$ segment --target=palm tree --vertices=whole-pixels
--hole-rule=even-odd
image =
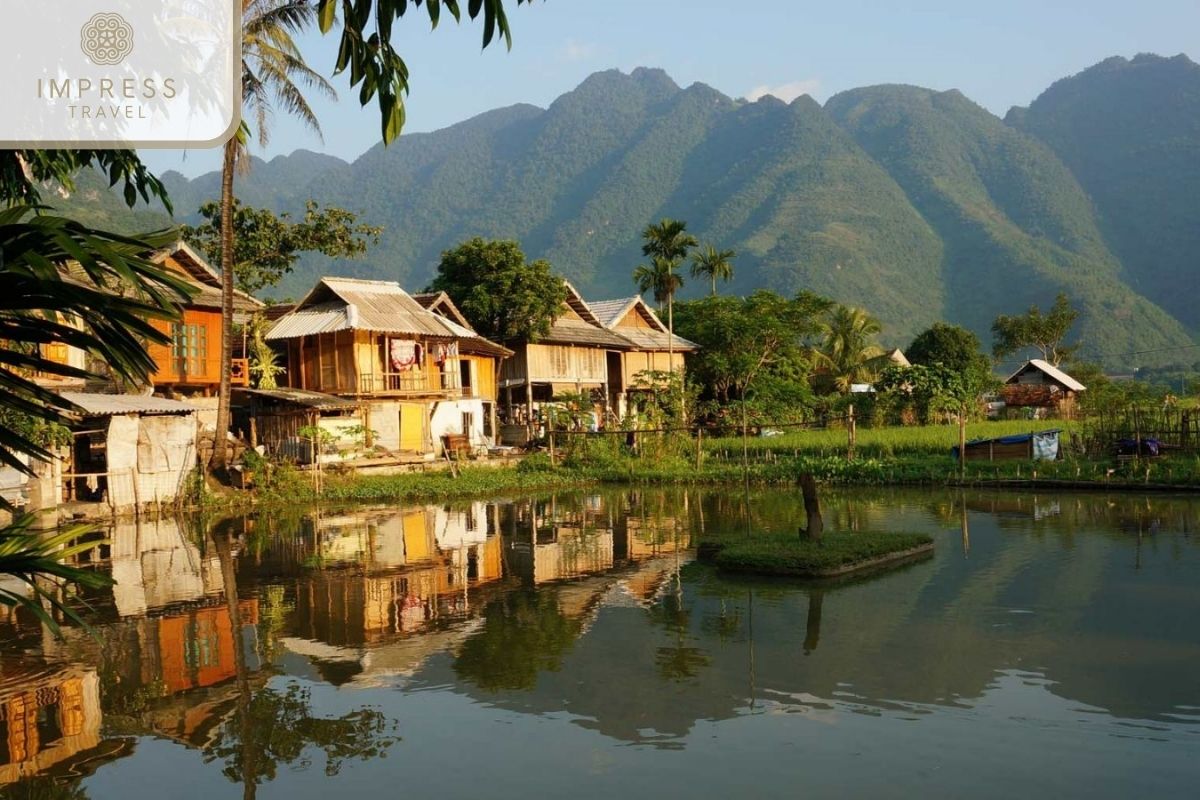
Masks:
[[[736,254],[735,250],[718,250],[710,244],[692,254],[691,276],[696,277],[708,277],[711,282],[711,295],[715,296],[717,292],[716,285],[718,279],[728,283],[732,278],[734,269],[732,261]]]
[[[697,239],[686,231],[686,222],[665,217],[660,222],[647,225],[643,232],[643,254],[651,259],[650,269],[654,276],[652,284],[661,314],[661,303],[666,300],[668,315],[668,369],[674,372],[673,296],[683,286],[683,279],[675,272],[692,249],[698,245]],[[635,280],[642,288],[646,274],[646,267],[639,267],[635,272]]]
[[[649,264],[640,265],[634,269],[633,278],[640,294],[652,292],[661,314],[668,297],[683,286],[683,279],[678,273],[674,272],[674,263],[660,257],[654,257]]]
[[[824,328],[822,345],[818,354],[837,389],[844,393],[849,391],[852,384],[872,381],[887,360],[887,353],[872,340],[882,331],[881,324],[862,309],[839,305],[832,310]]]
[[[316,22],[316,7],[307,0],[243,0],[242,39],[242,81],[243,103],[248,117],[254,120],[256,138],[263,147],[269,142],[270,120],[277,106],[299,119],[320,137],[319,123],[301,88],[313,89],[330,98],[337,96],[331,85],[305,63],[293,37]],[[250,130],[244,121],[240,131],[225,144],[222,169],[221,198],[222,346],[216,437],[209,469],[222,470],[227,466],[224,439],[230,425],[230,380],[232,367],[234,266],[234,173],[249,143]]]

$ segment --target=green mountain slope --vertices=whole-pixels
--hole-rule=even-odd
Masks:
[[[318,257],[304,259],[276,294],[299,297],[323,273],[394,279],[415,290],[430,280],[440,252],[474,235],[519,239],[530,257],[545,257],[592,298],[621,296],[632,291],[631,272],[640,260],[640,230],[665,215],[685,219],[701,240],[737,249],[736,278],[727,291],[811,289],[872,311],[885,322],[887,344],[903,345],[918,331],[939,318],[966,324],[985,338],[996,314],[1019,312],[1033,302],[1048,306],[1057,292],[1066,291],[1084,312],[1079,329],[1087,354],[1117,368],[1178,362],[1179,346],[1192,343],[1186,327],[1140,291],[1150,272],[1119,248],[1108,216],[1073,161],[1054,152],[1051,134],[1030,133],[1046,94],[1026,113],[1014,112],[1008,124],[956,93],[897,86],[872,87],[840,94],[822,107],[806,96],[787,104],[769,96],[753,103],[732,99],[700,83],[681,89],[661,69],[598,72],[544,110],[527,104],[498,109],[436,132],[406,135],[390,147],[376,146],[352,163],[304,151],[254,164],[238,181],[238,195],[247,203],[298,212],[309,198],[357,211],[365,221],[384,226],[382,242],[363,259],[336,263]],[[180,218],[191,219],[200,203],[217,196],[217,174],[188,179],[171,172],[164,176]],[[119,205],[81,194],[65,203],[129,229]],[[1148,179],[1134,186],[1144,219],[1155,213],[1158,185]],[[1176,157],[1200,140],[1178,121]],[[702,282],[688,282],[684,296],[705,292]],[[1143,222],[1127,222],[1138,236],[1149,237]],[[1195,249],[1180,257],[1185,278]],[[1180,112],[1195,125],[1200,110]],[[1170,241],[1183,245],[1196,228]],[[139,225],[155,217],[143,211]]]
[[[1193,297],[1200,272],[1200,66],[1181,55],[1171,59],[1141,54],[1133,59],[1111,58],[1079,74],[1056,82],[1026,109],[1012,109],[1007,118],[1010,123],[1047,143],[1070,169],[1096,205],[1100,225],[1113,251],[1121,260],[1129,284],[1195,330],[1200,329],[1200,306]]]
[[[1077,332],[1088,357],[1119,364],[1128,352],[1167,348],[1190,342],[1183,324],[1121,282],[1122,265],[1107,247],[1092,212],[1090,200],[1069,171],[1047,146],[1006,124],[956,91],[938,92],[908,86],[882,86],[849,91],[831,98],[825,109],[888,171],[939,235],[945,247],[941,271],[949,299],[945,317],[983,333],[999,309],[1022,309],[1032,303],[1047,305],[1057,292],[1066,292],[1082,312]]]

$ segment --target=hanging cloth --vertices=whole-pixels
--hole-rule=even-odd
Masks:
[[[392,370],[396,372],[410,371],[418,366],[420,359],[420,347],[418,343],[408,340],[391,339],[389,343],[389,359]]]

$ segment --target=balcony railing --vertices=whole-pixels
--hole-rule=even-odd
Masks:
[[[462,392],[461,379],[457,372],[439,372],[434,380],[430,380],[429,374],[423,371],[408,371],[406,372],[388,372],[360,376],[360,384],[359,391],[363,394],[375,394],[390,393],[427,394],[441,392],[458,395]]]

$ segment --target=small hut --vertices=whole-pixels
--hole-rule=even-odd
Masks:
[[[1067,416],[1071,415],[1079,393],[1087,390],[1085,386],[1060,369],[1041,359],[1031,359],[1006,379],[1001,395],[1006,407],[1029,408],[1041,411],[1052,411]]]

